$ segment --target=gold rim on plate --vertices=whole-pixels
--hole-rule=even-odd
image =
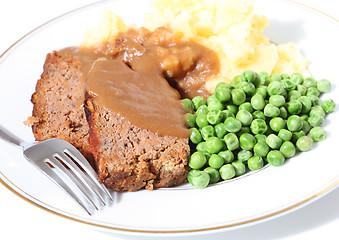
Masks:
[[[69,216],[50,209],[44,206],[44,203],[39,204],[40,201],[34,198],[11,182],[1,171],[0,174],[0,183],[13,193],[22,199],[35,206],[46,211],[69,220],[104,229],[128,233],[169,234],[192,233],[220,230],[243,226],[253,223],[257,223],[290,211],[294,210],[303,205],[311,202],[324,195],[339,186],[339,175],[327,183],[321,190],[306,198],[290,206],[262,216],[234,223],[212,227],[182,230],[148,230],[132,229],[109,226],[94,223]],[[7,54],[10,54],[11,50],[27,37],[36,31],[61,18],[76,12],[82,10],[107,2],[107,0],[92,3],[84,6],[65,13],[48,21],[29,32],[14,43],[4,52],[0,56],[0,65],[5,59]],[[292,0],[287,0],[287,1],[323,15],[339,23],[339,20],[331,16],[320,10],[314,8],[302,3]]]

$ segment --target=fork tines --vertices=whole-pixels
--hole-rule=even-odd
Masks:
[[[92,215],[96,210],[100,210],[104,207],[111,204],[113,200],[111,195],[104,185],[98,181],[96,173],[82,154],[79,153],[73,146],[69,144],[70,146],[60,149],[53,154],[47,157],[42,161],[33,161],[35,165],[39,168],[57,184],[69,194],[86,210],[89,215]]]

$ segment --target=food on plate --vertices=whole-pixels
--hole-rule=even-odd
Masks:
[[[38,140],[54,137],[62,138],[73,143],[84,152],[88,150],[95,157],[95,164],[101,180],[111,189],[121,191],[135,191],[144,187],[148,189],[173,186],[184,182],[187,176],[189,151],[188,138],[189,132],[185,125],[184,110],[181,105],[179,92],[184,95],[199,92],[204,95],[198,80],[218,69],[218,62],[213,52],[201,45],[180,40],[166,28],[160,28],[152,32],[144,28],[130,30],[121,34],[112,45],[106,45],[106,49],[93,49],[72,47],[63,49],[48,55],[47,60],[54,57],[60,61],[51,60],[45,62],[44,71],[31,100],[35,104],[31,123]],[[79,143],[76,142],[83,137],[89,145],[89,150]],[[77,135],[77,127],[83,130],[84,135]],[[66,70],[59,72],[60,65],[65,66]],[[65,125],[66,134],[58,128]],[[38,134],[41,130],[46,130],[49,134]],[[40,101],[45,94],[47,101]],[[58,114],[62,114],[62,118],[58,118]],[[177,91],[171,85],[176,86]]]
[[[269,74],[276,73],[286,73],[291,74],[295,72],[303,73],[308,65],[308,61],[292,43],[278,44],[270,42],[268,38],[263,35],[263,29],[270,23],[266,17],[254,14],[254,0],[217,0],[213,1],[207,0],[176,0],[172,1],[166,0],[153,0],[151,3],[154,10],[146,15],[144,26],[152,31],[161,26],[167,27],[182,37],[192,40],[205,46],[215,51],[220,61],[220,71],[216,74],[209,77],[205,84],[205,89],[212,93],[219,82],[230,82],[234,76],[241,74],[244,71],[250,69],[257,72],[264,71]],[[106,11],[98,25],[89,30],[82,45],[87,46],[97,46],[106,41],[110,42],[118,32],[126,31],[127,27],[121,18],[111,12]]]
[[[319,127],[323,122],[325,114],[333,111],[335,103],[327,100],[319,107],[319,94],[330,91],[330,83],[326,80],[316,81],[312,78],[304,78],[301,73],[306,69],[307,61],[293,44],[278,45],[270,42],[262,33],[269,20],[253,13],[254,1],[232,0],[221,1],[156,0],[151,3],[155,10],[146,16],[145,27],[127,26],[120,17],[106,10],[101,21],[87,32],[80,47],[69,47],[47,54],[43,72],[32,97],[33,115],[27,122],[32,125],[34,136],[39,141],[51,138],[60,138],[70,142],[82,152],[95,168],[101,181],[110,189],[118,191],[136,191],[143,188],[150,190],[155,188],[176,186],[187,180],[196,187],[203,188],[209,184],[239,176],[249,170],[259,170],[267,161],[272,165],[282,165],[286,158],[294,156],[296,149],[307,151],[310,147],[310,139],[302,137],[313,127]],[[315,141],[324,140],[324,133],[320,130],[313,130],[311,138]]]
[[[54,52],[47,55],[44,66],[44,70],[36,86],[36,91],[32,96],[31,100],[33,104],[33,116],[28,119],[27,123],[31,125],[36,141],[42,141],[51,138],[57,137],[66,140],[79,149],[90,162],[93,163],[93,156],[91,152],[91,148],[88,141],[89,129],[84,110],[85,92],[84,79],[79,61],[68,56],[57,52]]]
[[[275,74],[269,75],[265,72],[258,73],[248,70],[233,79],[229,84],[222,82],[217,85],[213,94],[199,105],[195,105],[198,97],[191,99],[194,110],[195,122],[191,120],[189,125],[191,129],[190,141],[194,146],[189,161],[189,165],[192,170],[188,173],[188,181],[193,185],[199,188],[205,188],[208,184],[217,182],[221,179],[226,180],[242,175],[248,170],[257,170],[262,169],[266,162],[273,166],[282,166],[286,159],[293,157],[296,153],[309,151],[312,147],[312,143],[325,140],[326,134],[324,128],[320,127],[323,123],[326,115],[334,110],[336,106],[332,99],[324,100],[320,106],[320,92],[329,92],[331,88],[330,81],[323,79],[317,81],[312,77],[304,78],[300,73],[286,74]]]

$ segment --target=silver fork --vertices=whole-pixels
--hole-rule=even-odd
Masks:
[[[39,169],[60,187],[64,190],[75,200],[82,206],[89,215],[92,215],[96,210],[100,210],[111,204],[113,200],[111,195],[104,185],[99,181],[96,173],[82,154],[72,145],[66,141],[59,139],[51,139],[36,143],[28,143],[23,141],[6,130],[0,125],[0,138],[8,142],[15,144],[23,149],[23,154],[27,160]]]

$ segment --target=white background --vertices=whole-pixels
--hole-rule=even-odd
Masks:
[[[261,223],[250,226],[221,233],[216,233],[200,236],[187,237],[181,239],[231,239],[299,239],[339,239],[339,187],[325,196],[317,200],[306,206],[286,215]],[[101,240],[110,239],[151,239],[148,237],[137,237],[108,233],[94,229],[86,225],[68,220],[45,211],[25,201],[0,184],[0,239],[34,239],[36,240],[45,239],[51,240],[56,239],[97,239]],[[31,30],[45,22],[66,12],[95,1],[91,0],[59,0],[55,1],[41,0],[20,1],[16,0],[0,0],[0,55],[16,41]],[[302,2],[338,19],[339,19],[339,2],[336,0],[300,0],[297,2]]]

